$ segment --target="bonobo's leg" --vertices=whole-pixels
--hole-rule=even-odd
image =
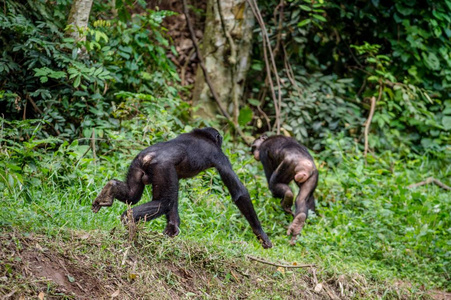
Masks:
[[[217,157],[215,163],[215,167],[218,171],[222,180],[227,187],[232,197],[232,199],[249,223],[254,233],[262,244],[263,248],[272,248],[272,243],[262,228],[259,220],[253,206],[249,193],[233,170],[228,158],[223,154]]]
[[[135,222],[141,220],[148,221],[156,218],[162,215],[166,214],[168,219],[168,225],[164,232],[171,236],[175,236],[178,232],[178,227],[180,222],[177,209],[178,185],[178,179],[175,167],[171,164],[162,164],[153,167],[152,174],[153,174],[152,181],[153,200],[138,206],[132,207],[133,218]],[[126,221],[127,212],[122,213],[122,219]]]
[[[296,205],[295,217],[289,227],[286,235],[293,235],[290,242],[293,246],[295,244],[297,237],[301,232],[307,218],[309,208],[314,208],[314,200],[313,193],[317,185],[318,177],[318,173],[316,169],[315,169],[310,177],[303,183],[297,183],[300,189],[298,196],[297,195],[296,200],[295,207]],[[313,204],[311,203],[313,200]]]
[[[130,204],[136,204],[141,198],[144,188],[144,183],[142,182],[142,178],[144,174],[143,170],[133,166],[129,169],[127,177],[126,182],[122,182],[118,180],[113,179],[108,182],[94,201],[92,205],[92,210],[95,214],[99,211],[102,206],[111,206],[115,198],[125,203]]]
[[[272,193],[275,198],[280,198],[281,202],[280,203],[284,211],[285,212],[294,216],[292,209],[294,196],[292,190],[287,184],[277,183],[275,184],[270,185],[270,189]]]
[[[294,195],[291,189],[288,184],[292,179],[292,172],[289,168],[294,169],[289,163],[284,161],[277,168],[273,173],[268,183],[271,191],[274,197],[282,199],[280,204],[285,212],[294,216],[292,209]]]
[[[169,211],[166,215],[167,221],[167,225],[163,233],[171,237],[177,236],[179,234],[180,218],[178,212],[178,199],[177,199]]]
[[[316,207],[315,200],[313,193],[312,193],[307,201],[307,204],[308,210],[315,211],[316,211]]]

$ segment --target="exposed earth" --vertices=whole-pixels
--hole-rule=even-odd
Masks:
[[[373,282],[357,274],[348,276],[331,274],[324,274],[320,267],[294,268],[284,268],[240,257],[232,260],[215,249],[209,249],[207,245],[199,245],[194,242],[168,238],[158,233],[139,232],[132,243],[128,241],[127,232],[122,229],[114,229],[111,233],[63,231],[49,235],[21,232],[13,228],[2,228],[0,234],[0,296],[4,299],[101,299],[109,298],[124,299],[168,299],[205,298],[228,299],[233,298],[250,299],[344,299],[385,297],[403,299],[451,299],[451,294],[438,291],[423,291],[417,288],[413,289],[408,283],[401,282],[389,285]]]

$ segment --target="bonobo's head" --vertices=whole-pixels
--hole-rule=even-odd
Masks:
[[[220,133],[214,128],[210,127],[205,127],[207,128],[198,129],[194,129],[193,132],[201,132],[210,139],[213,140],[218,147],[221,148],[222,146],[223,139]]]
[[[252,143],[251,148],[251,152],[254,156],[254,158],[258,161],[260,160],[259,149],[261,144],[268,138],[266,134],[263,134]]]

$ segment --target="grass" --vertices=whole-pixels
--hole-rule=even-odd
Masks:
[[[100,298],[143,299],[150,297],[154,299],[233,299],[237,298],[256,299],[322,299],[331,297],[336,299],[365,298],[391,298],[406,299],[431,298],[431,293],[414,287],[368,279],[359,274],[338,275],[321,269],[285,269],[253,262],[242,256],[242,252],[230,251],[230,245],[219,245],[214,242],[201,243],[181,238],[169,239],[158,233],[140,230],[131,244],[128,240],[127,231],[122,227],[110,232],[94,230],[88,231],[79,231],[64,229],[55,234],[19,231],[5,226],[0,232],[0,243],[2,247],[0,271],[4,274],[0,288],[0,294],[9,297],[17,296],[31,298],[39,294],[48,298]]]
[[[451,210],[450,193],[432,185],[409,189],[405,187],[432,175],[449,185],[451,166],[421,157],[402,160],[387,152],[377,157],[369,157],[367,165],[358,154],[336,153],[334,158],[317,156],[316,160],[320,168],[320,180],[317,190],[317,213],[310,216],[296,246],[290,246],[285,231],[292,219],[281,212],[277,200],[270,196],[261,167],[243,150],[239,148],[227,152],[240,178],[249,190],[260,219],[274,246],[270,251],[262,249],[245,220],[231,201],[215,170],[208,170],[192,180],[181,181],[179,199],[182,222],[180,235],[172,240],[155,233],[164,230],[165,219],[161,218],[140,225],[138,241],[129,245],[119,218],[126,206],[118,201],[96,214],[90,211],[91,203],[108,179],[123,178],[133,155],[102,158],[96,163],[78,154],[45,157],[35,169],[24,170],[30,175],[21,179],[13,173],[5,172],[3,176],[8,179],[2,182],[3,196],[0,202],[0,222],[5,234],[39,233],[49,247],[67,247],[76,241],[66,238],[73,231],[89,233],[107,257],[88,257],[96,273],[106,268],[108,259],[120,260],[123,249],[130,247],[141,264],[154,264],[155,255],[185,268],[190,267],[202,273],[199,278],[219,278],[220,282],[214,289],[218,299],[227,294],[221,285],[234,281],[234,264],[244,273],[250,268],[266,283],[247,281],[245,276],[232,286],[238,294],[256,298],[267,294],[271,299],[293,297],[292,291],[304,285],[307,291],[304,297],[315,294],[312,270],[287,270],[282,272],[271,266],[259,266],[244,259],[244,255],[257,256],[269,261],[291,264],[315,263],[317,282],[329,285],[330,292],[348,297],[352,295],[365,298],[411,296],[433,289],[450,291],[451,221],[448,214]],[[180,285],[182,275],[167,275],[171,267],[161,265],[159,271],[147,270],[142,272],[161,280],[162,294],[172,280]],[[183,287],[175,294],[207,297],[207,286],[196,284],[196,292]],[[192,265],[192,255],[210,258],[215,266],[212,270],[204,262]],[[141,203],[151,198],[151,190],[147,187]],[[48,237],[61,241],[54,245]],[[117,278],[122,276],[118,267]]]

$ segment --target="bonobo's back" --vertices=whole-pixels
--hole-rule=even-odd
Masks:
[[[161,142],[150,146],[143,150],[137,157],[142,161],[144,157],[151,157],[153,163],[161,163],[165,161],[169,161],[176,165],[183,163],[190,163],[194,169],[198,169],[196,162],[202,159],[204,165],[209,159],[209,157],[219,151],[222,142],[222,138],[218,131],[213,128],[205,128],[201,129],[195,129],[191,132],[182,134],[171,140],[165,142]]]
[[[299,151],[303,155],[312,158],[308,151],[308,149],[303,145],[297,142],[294,138],[288,137],[281,135],[269,136],[265,141],[263,141],[260,147],[260,152],[267,152],[272,153],[276,156],[284,156],[286,152],[292,154]]]

